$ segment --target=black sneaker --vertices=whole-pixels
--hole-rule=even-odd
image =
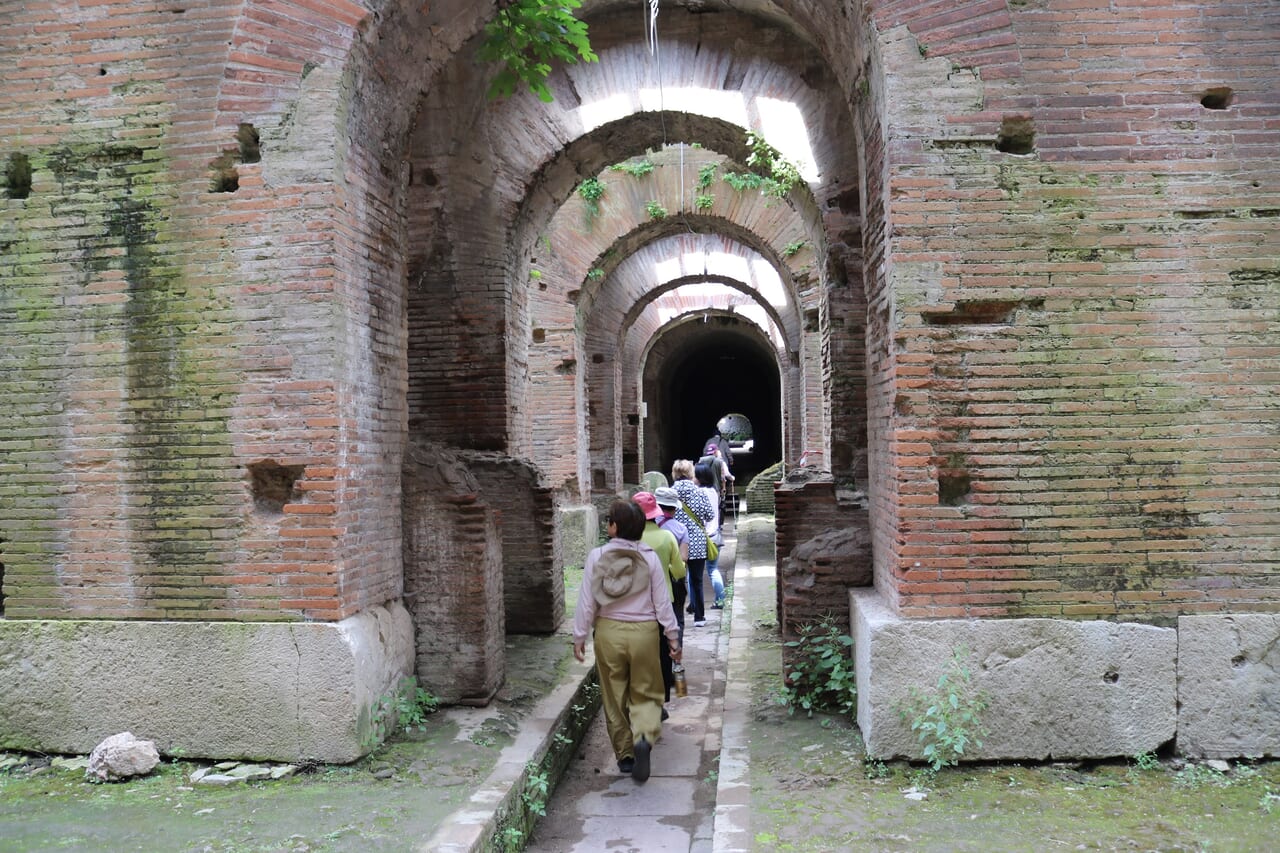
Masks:
[[[645,737],[641,737],[635,744],[635,755],[634,764],[631,770],[631,776],[637,783],[644,783],[650,776],[650,758],[651,746]]]
[[[618,768],[622,773],[629,774],[633,772],[633,768],[635,764],[635,759],[629,756],[622,759],[618,762]]]
[[[664,707],[661,711],[661,720],[664,721],[668,720],[670,716],[668,710]]]

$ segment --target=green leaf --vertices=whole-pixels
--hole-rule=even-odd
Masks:
[[[551,62],[558,61],[570,64],[580,61],[591,62],[599,59],[590,47],[586,23],[574,17],[573,12],[581,6],[581,0],[518,0],[500,12],[484,27],[485,39],[476,54],[482,61],[500,63],[503,67],[490,84],[489,97],[494,98],[510,96],[522,82],[543,101],[552,101],[552,92],[545,82],[551,71]]]

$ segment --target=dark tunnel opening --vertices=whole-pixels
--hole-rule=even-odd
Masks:
[[[752,422],[754,443],[752,453],[734,455],[733,472],[742,490],[755,474],[782,459],[781,389],[779,371],[774,354],[763,343],[735,328],[710,328],[698,323],[705,330],[690,336],[678,352],[668,356],[659,371],[660,415],[656,423],[661,451],[660,471],[669,476],[672,463],[679,458],[697,459],[720,418],[729,413],[743,414]]]

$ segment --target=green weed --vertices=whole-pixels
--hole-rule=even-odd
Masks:
[[[853,640],[842,632],[831,617],[827,616],[817,622],[802,625],[799,629],[799,638],[784,644],[794,651],[789,656],[792,662],[786,674],[785,697],[792,710],[801,709],[811,716],[816,711],[835,711],[852,716],[856,716],[856,685],[851,656]]]
[[[939,678],[933,692],[927,693],[915,687],[910,689],[908,699],[900,704],[898,710],[903,721],[908,723],[922,747],[922,756],[934,773],[947,766],[953,766],[966,757],[969,747],[980,747],[987,732],[980,718],[989,705],[988,697],[973,686],[967,662],[970,655],[965,647],[955,650],[947,669]]]

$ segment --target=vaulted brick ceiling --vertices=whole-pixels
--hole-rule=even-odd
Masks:
[[[483,93],[491,69],[473,61],[474,44],[463,47],[431,84],[410,139],[408,275],[425,292],[505,292],[510,302],[506,348],[510,451],[531,457],[558,483],[576,479],[612,487],[635,472],[623,472],[615,424],[639,416],[641,365],[627,360],[644,357],[670,320],[693,307],[735,311],[773,340],[776,371],[793,412],[794,444],[820,442],[826,416],[820,398],[805,405],[801,386],[822,387],[821,344],[803,345],[804,334],[821,334],[805,317],[825,317],[824,282],[833,241],[860,241],[856,213],[850,218],[846,200],[858,198],[859,181],[849,106],[815,41],[781,20],[771,3],[731,10],[723,4],[663,4],[657,21],[658,47],[650,50],[643,15],[608,2],[584,8],[599,61],[553,73],[554,102],[546,105],[525,92],[495,103]],[[749,129],[761,134],[801,170],[804,182],[783,200],[730,187],[723,175],[747,171]],[[588,460],[562,428],[541,436],[532,411],[586,407],[578,428],[595,431]],[[673,248],[679,234],[687,242],[717,241],[716,260],[691,273],[688,258],[706,252],[706,246]],[[587,179],[600,180],[605,190],[595,212],[574,191]],[[656,167],[647,175],[636,175],[610,168],[641,157]],[[579,369],[586,371],[586,393],[564,379]],[[623,445],[641,440],[624,434]]]

